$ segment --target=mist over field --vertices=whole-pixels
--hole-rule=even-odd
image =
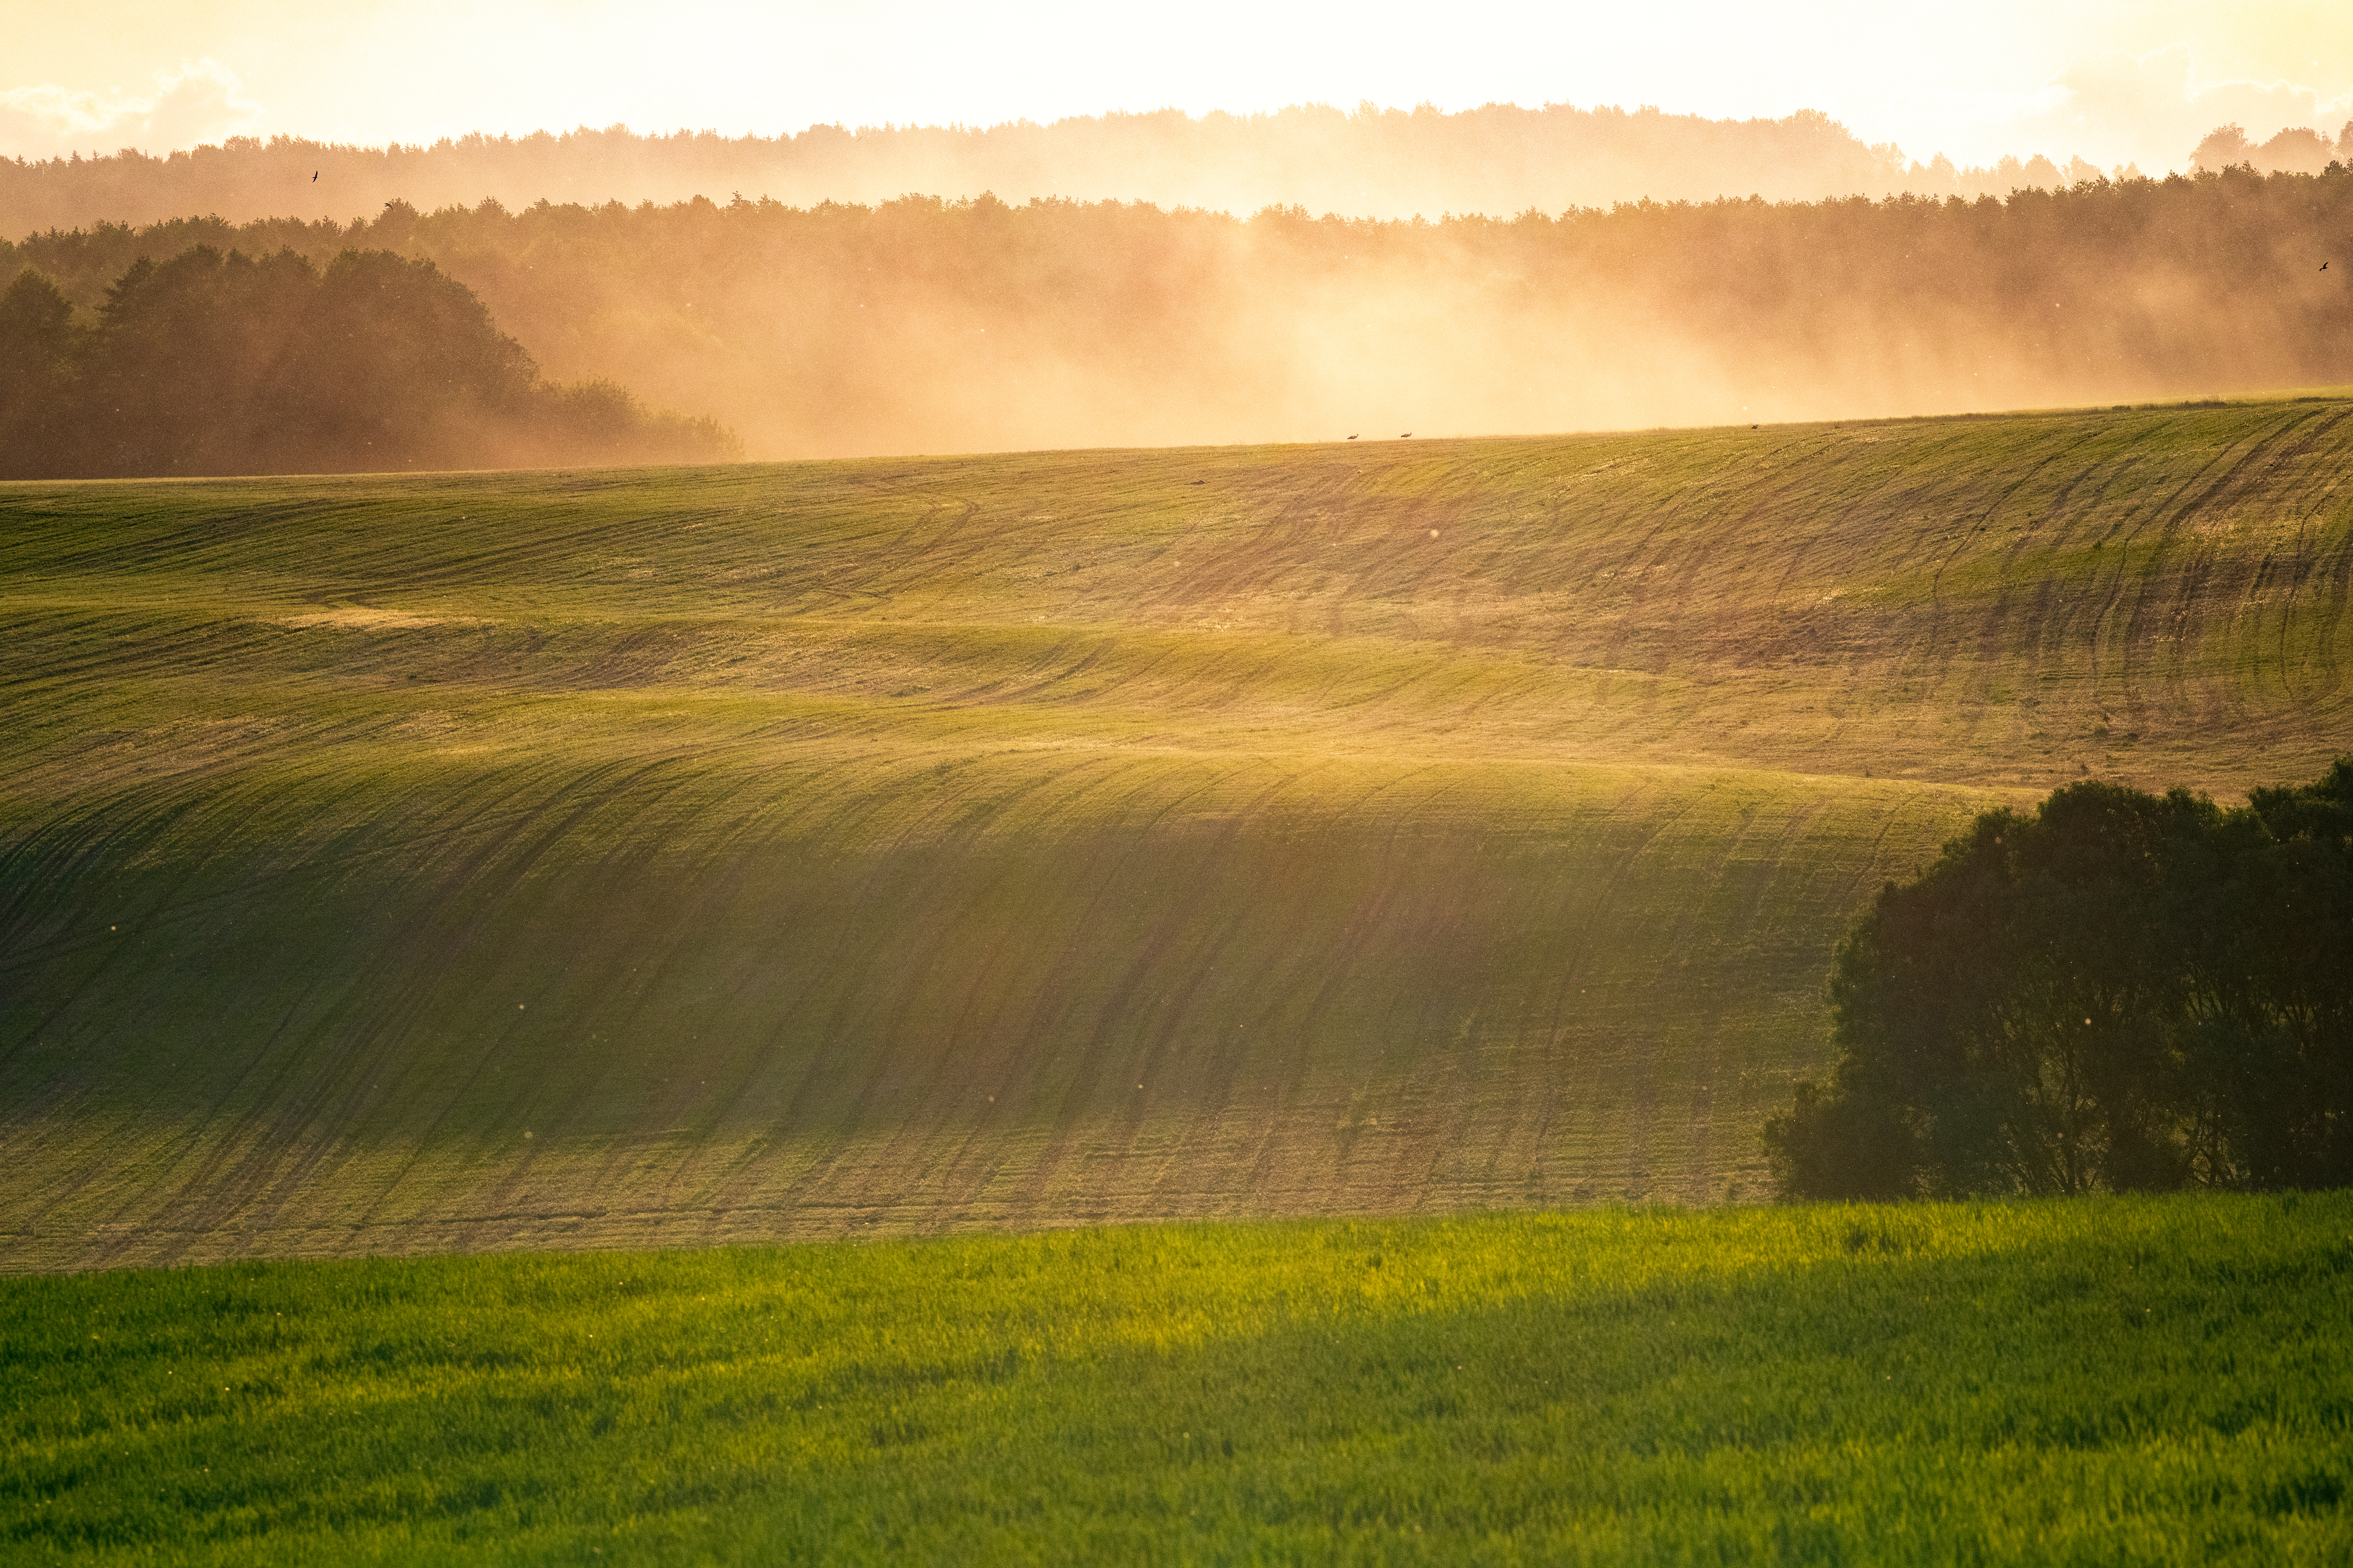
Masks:
[[[202,245],[263,257],[289,247],[322,266],[344,249],[386,249],[429,261],[472,289],[553,380],[611,379],[655,406],[724,421],[755,458],[1474,434],[1844,418],[2184,398],[2342,383],[2353,342],[2344,269],[2320,270],[2353,227],[2353,174],[2226,174],[2023,191],[2007,199],[1651,204],[1506,219],[1382,222],[1269,208],[1250,217],[1117,203],[904,200],[797,208],[772,202],[450,207],[428,215],[400,202],[366,223],[196,221],[44,235],[0,249],[0,273],[37,268],[93,321],[132,262]]]

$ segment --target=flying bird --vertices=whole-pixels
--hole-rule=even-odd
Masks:
[[[1412,433],[1407,432],[1402,435],[1399,438],[1411,438]]]
[[[312,183],[316,183],[320,174],[315,170],[312,178]]]
[[[1354,440],[1359,437],[1356,435],[1353,434],[1346,437],[1347,440]]]

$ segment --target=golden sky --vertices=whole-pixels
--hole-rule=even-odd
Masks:
[[[1466,108],[1488,101],[1642,104],[1723,117],[1826,110],[1866,140],[1968,163],[2035,152],[2155,170],[2182,165],[2200,134],[2229,120],[2261,137],[2284,124],[2313,124],[2332,136],[2353,114],[2353,7],[2291,0],[2226,4],[2154,0],[1926,6],[1822,0],[1809,4],[1540,5],[1482,0],[1342,5],[1214,0],[1148,9],[1078,4],[699,0],[359,0],[295,5],[274,0],[12,0],[0,75],[0,153],[36,157],[135,145],[155,152],[246,132],[363,142],[607,124],[774,134],[818,123],[987,123],[1125,109],[1263,110],[1300,102]]]

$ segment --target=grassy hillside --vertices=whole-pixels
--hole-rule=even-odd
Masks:
[[[2311,773],[2348,744],[2348,403],[2304,403],[1591,437],[1029,455],[717,469],[0,487],[0,1267],[545,1244],[660,1243],[1170,1215],[1371,1212],[1757,1193],[1757,1122],[1824,1052],[1820,986],[1834,937],[1879,879],[1910,871],[1971,811],[2092,772],[2224,794]]]
[[[2353,1201],[2336,1195],[1887,1208],[1747,1209],[1124,1228],[786,1248],[287,1263],[0,1280],[0,1555],[178,1563],[1211,1562],[2297,1564],[2343,1563],[2353,1547],[2353,1373],[2341,1352],[2353,1300]]]

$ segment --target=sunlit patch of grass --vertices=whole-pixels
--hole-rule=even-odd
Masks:
[[[0,1409],[0,1536],[16,1554],[190,1561],[1179,1560],[1544,1561],[2334,1563],[2353,1546],[2343,1324],[2353,1312],[2353,1204],[2337,1195],[1874,1209],[1634,1211],[1114,1229],[765,1249],[266,1264],[0,1280],[7,1395]]]

